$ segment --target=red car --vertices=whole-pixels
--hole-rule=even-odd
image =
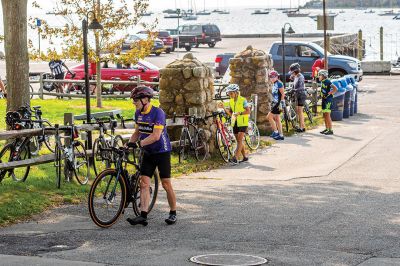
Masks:
[[[115,64],[111,62],[102,62],[101,67],[101,80],[137,80],[139,76],[141,80],[146,81],[154,82],[159,80],[159,68],[156,66],[144,60],[140,60],[137,64],[132,66],[119,64]],[[84,80],[84,64],[81,64],[74,67],[70,68],[71,72],[75,74],[75,77],[72,77],[71,73],[66,73],[65,79]],[[126,91],[130,91],[136,86],[122,85],[116,85],[112,86],[107,84],[103,87],[103,91],[106,88],[111,92],[115,90],[122,92]],[[96,73],[96,64],[93,63],[89,65],[89,73],[91,80],[93,77]]]

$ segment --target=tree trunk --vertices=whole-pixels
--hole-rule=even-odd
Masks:
[[[4,32],[4,43],[6,59],[7,100],[7,111],[16,110],[20,107],[30,104],[29,85],[29,62],[27,42],[27,0],[2,0]]]
[[[96,85],[96,92],[97,106],[98,108],[102,108],[102,98],[101,91],[102,93],[101,79],[101,75],[100,56],[100,37],[98,32],[96,32],[95,35],[96,55],[97,59],[96,66],[96,78],[97,76]],[[96,10],[97,17],[100,21],[100,0],[97,1]]]

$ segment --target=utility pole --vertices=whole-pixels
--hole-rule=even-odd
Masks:
[[[328,0],[323,0],[323,11],[324,29],[324,54],[325,62],[324,66],[326,70],[329,70],[328,61],[328,56],[327,51],[328,53],[328,47],[327,47],[329,44],[327,36],[327,24],[326,7],[326,1]]]

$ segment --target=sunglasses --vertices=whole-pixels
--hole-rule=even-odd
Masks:
[[[140,101],[140,99],[133,99],[133,102],[136,103]]]

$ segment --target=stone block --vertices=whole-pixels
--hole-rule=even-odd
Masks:
[[[206,69],[203,67],[195,67],[193,70],[193,76],[199,78],[205,78],[206,74]]]
[[[192,77],[192,69],[188,67],[186,67],[186,68],[182,70],[183,75],[185,79],[188,79]]]
[[[189,82],[184,85],[185,90],[190,91],[199,91],[203,90],[203,83],[201,79],[191,79]]]

